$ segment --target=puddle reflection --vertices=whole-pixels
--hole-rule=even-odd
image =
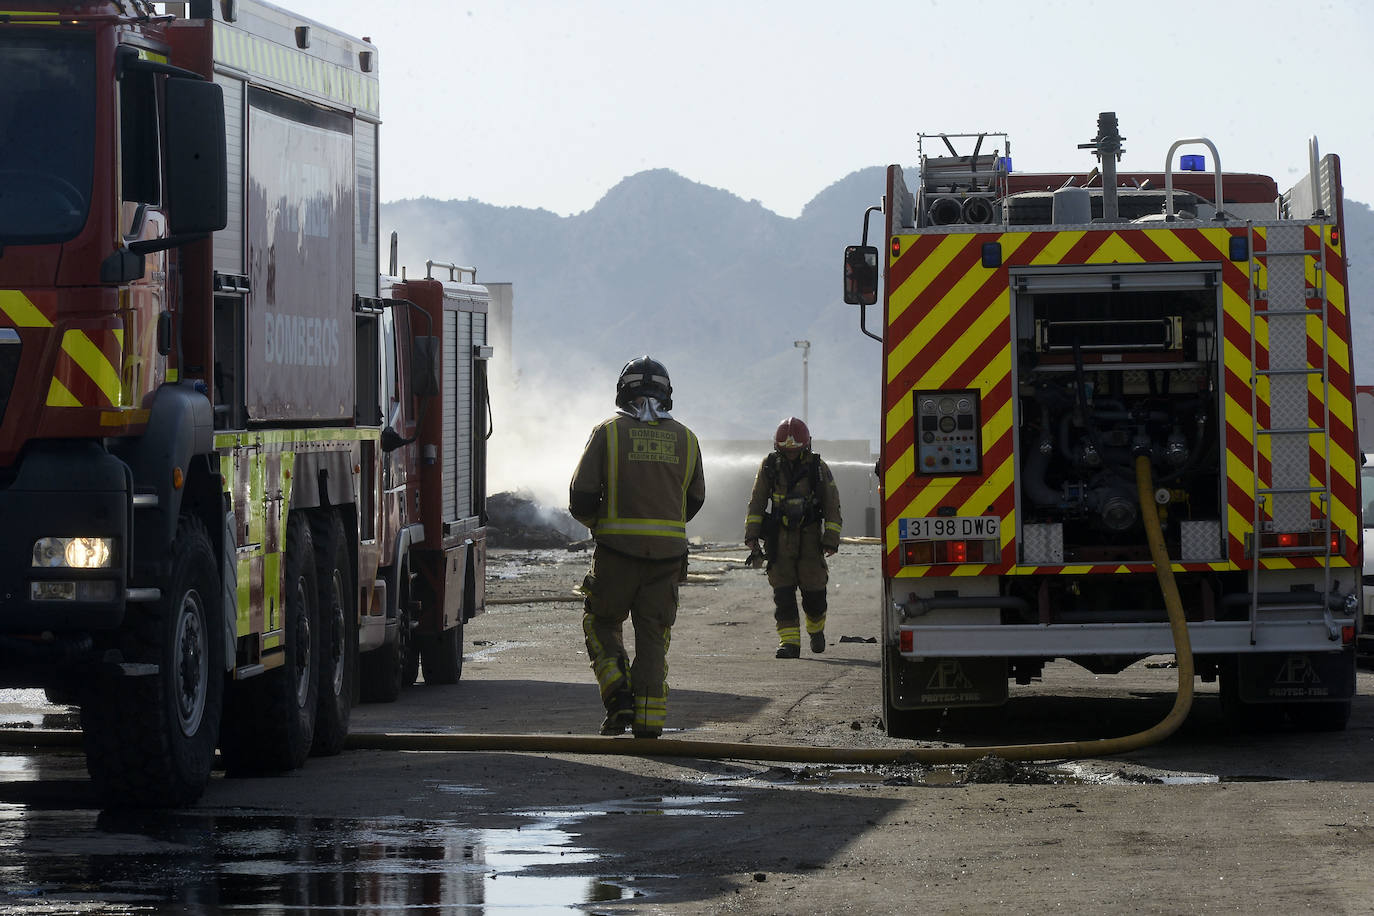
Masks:
[[[0,809],[0,847],[7,851],[0,869],[0,909],[7,913],[100,912],[214,913],[237,908],[276,914],[309,909],[353,911],[364,914],[410,908],[478,914],[493,909],[533,913],[576,912],[589,902],[612,901],[636,895],[613,880],[588,874],[550,877],[529,872],[542,866],[593,865],[599,856],[575,844],[573,834],[544,821],[526,828],[483,830],[436,822],[184,814]]]

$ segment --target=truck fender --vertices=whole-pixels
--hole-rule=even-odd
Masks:
[[[224,629],[224,671],[229,672],[234,670],[236,659],[237,584],[236,533],[235,515],[231,509],[225,513],[221,567],[222,591],[222,618]]]
[[[414,544],[423,543],[425,538],[423,525],[416,524],[401,528],[397,534],[395,553],[390,567],[385,574],[388,589],[387,602],[387,621],[392,622],[398,618],[397,609],[401,590],[399,586],[398,575]]]
[[[139,556],[161,556],[175,536],[182,501],[190,481],[193,458],[213,453],[213,409],[206,395],[191,382],[162,385],[155,393],[145,433],[131,441],[128,453],[121,455],[132,471],[136,491],[147,493],[150,489],[157,497],[156,509],[142,509],[137,526]],[[173,468],[182,469],[184,485],[180,488],[174,486]]]

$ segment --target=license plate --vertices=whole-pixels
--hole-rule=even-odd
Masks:
[[[981,516],[975,517],[952,516],[940,517],[903,518],[899,520],[899,540],[969,540],[998,538],[1000,530],[1000,516]]]

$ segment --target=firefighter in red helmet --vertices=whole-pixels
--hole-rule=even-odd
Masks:
[[[678,606],[678,583],[685,579],[688,547],[685,525],[704,504],[705,488],[698,441],[692,431],[671,417],[672,387],[665,366],[646,356],[626,363],[616,385],[617,414],[593,429],[570,485],[569,513],[591,530],[596,543],[591,571],[582,582],[585,596],[583,629],[587,650],[607,713],[600,732],[604,735],[621,734],[628,726],[638,738],[657,738],[663,730],[666,714],[668,645]],[[635,636],[635,659],[630,664],[621,632],[626,618],[631,617]]]
[[[826,586],[829,578],[825,559],[838,551],[842,524],[839,495],[831,470],[811,448],[811,435],[804,421],[790,416],[779,424],[774,439],[774,451],[764,458],[755,480],[747,512],[744,544],[756,551],[762,538],[765,546],[768,582],[773,589],[776,627],[779,639],[776,658],[800,657],[800,616],[796,597],[799,589],[811,650],[820,654],[825,648]]]

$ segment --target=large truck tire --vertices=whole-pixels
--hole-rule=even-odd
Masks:
[[[227,702],[221,738],[221,750],[227,775],[232,777],[284,772],[302,767],[311,750],[319,696],[320,632],[315,555],[310,527],[302,512],[293,512],[288,523],[283,580],[284,634],[284,664],[235,686]]]
[[[420,656],[424,680],[427,685],[450,685],[458,683],[461,677],[463,662],[462,646],[463,640],[464,624],[461,619],[455,626],[438,634],[427,637],[422,644]]]
[[[403,687],[413,684],[418,676],[416,657],[417,653],[413,638],[411,607],[411,585],[408,563],[403,563],[399,571],[398,584],[396,634],[395,640],[362,656],[360,665],[361,697],[364,702],[393,702],[398,698]]]
[[[81,718],[88,770],[101,801],[106,807],[168,807],[188,805],[200,797],[208,783],[220,728],[224,685],[221,592],[214,553],[206,528],[198,519],[182,516],[171,551],[170,574],[156,603],[132,606],[127,610],[123,646],[126,661],[157,665],[157,674],[103,678],[82,697]]]
[[[320,653],[318,702],[311,756],[333,756],[341,751],[348,734],[357,673],[358,621],[354,605],[356,591],[344,525],[336,511],[324,510],[312,515],[311,527],[318,578],[317,587],[320,611]]]
[[[882,726],[889,737],[909,739],[929,739],[934,737],[941,724],[944,712],[943,708],[927,709],[898,709],[892,703],[893,681],[897,667],[903,663],[895,646],[885,646],[883,650],[881,669],[883,700]]]

